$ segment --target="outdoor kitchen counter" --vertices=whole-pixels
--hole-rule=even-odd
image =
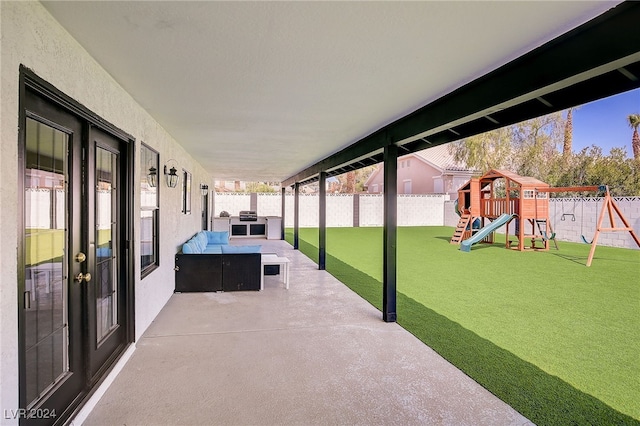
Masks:
[[[251,221],[241,220],[239,216],[233,216],[229,217],[213,217],[213,231],[229,231],[231,238],[257,238],[280,239],[281,233],[281,218],[276,216],[258,216],[256,219]]]

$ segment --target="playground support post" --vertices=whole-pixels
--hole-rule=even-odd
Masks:
[[[606,232],[629,231],[636,244],[640,247],[640,240],[617,205],[611,197],[607,186],[607,188],[604,203],[597,223],[596,232],[593,239],[586,265],[588,267],[591,265],[595,252],[599,235],[602,231]],[[604,220],[605,212],[608,212],[610,221],[610,228],[602,228],[602,224]],[[624,226],[623,228],[616,227],[613,214],[614,214],[614,209]]]

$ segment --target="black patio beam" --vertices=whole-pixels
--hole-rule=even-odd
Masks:
[[[318,245],[318,270],[326,270],[326,184],[327,172],[321,171],[319,177],[319,222]]]
[[[507,115],[508,109],[515,112],[508,117],[512,123],[530,118],[539,106],[533,101],[539,97],[545,97],[572,86],[581,85],[582,90],[566,92],[561,105],[547,107],[544,113],[548,113],[579,104],[590,90],[595,90],[602,97],[616,94],[627,88],[639,87],[638,81],[621,86],[615,83],[605,86],[596,77],[617,71],[640,62],[640,32],[637,28],[640,21],[640,2],[624,2],[609,11],[450,93],[404,117],[376,131],[338,152],[284,180],[282,184],[287,185],[307,180],[325,170],[330,170],[371,157],[373,153],[382,151],[387,145],[411,143],[413,137],[417,140],[425,136],[428,142],[409,145],[409,150],[413,151],[460,139],[460,135],[441,137],[448,129],[481,119],[485,124],[477,128],[479,133],[504,126],[498,118],[496,123],[484,118],[488,115],[501,114]]]
[[[398,147],[392,144],[385,147],[384,154],[384,175],[383,180],[384,186],[383,201],[384,205],[383,252],[383,320],[386,322],[395,322],[397,318],[396,309],[396,292],[397,262],[397,169]]]

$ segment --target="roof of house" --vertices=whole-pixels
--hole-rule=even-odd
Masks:
[[[414,157],[430,165],[442,173],[451,172],[461,172],[469,174],[479,173],[475,169],[467,167],[464,163],[456,162],[453,155],[449,151],[449,144],[443,144],[402,156],[398,157],[398,161],[410,157]],[[377,169],[371,174],[365,183],[366,186],[382,169],[382,165],[379,165]]]
[[[475,169],[469,167],[464,163],[455,161],[454,156],[450,151],[450,144],[443,144],[420,151],[415,152],[416,156],[425,161],[442,172],[448,171],[475,172]]]

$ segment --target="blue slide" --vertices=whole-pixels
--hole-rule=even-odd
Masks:
[[[488,235],[508,222],[514,216],[506,213],[500,216],[489,224],[484,227],[477,232],[470,238],[465,240],[461,242],[460,250],[464,252],[469,252],[472,245],[484,239]]]

